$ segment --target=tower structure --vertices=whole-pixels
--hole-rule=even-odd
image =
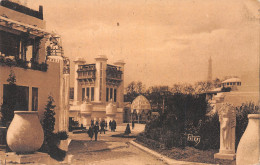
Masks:
[[[210,82],[212,81],[212,62],[211,55],[208,61],[208,72],[207,81]]]

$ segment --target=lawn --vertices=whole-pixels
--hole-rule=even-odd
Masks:
[[[151,144],[150,138],[147,142],[149,143],[147,145],[146,142],[145,142],[138,140],[134,140],[138,143],[159,153],[168,157],[176,160],[194,162],[207,163],[225,165],[235,165],[235,161],[226,160],[214,159],[214,154],[218,152],[218,150],[199,150],[192,147],[178,148],[173,148],[169,149],[162,147],[163,145],[158,144],[158,143],[159,142],[153,142],[154,144],[157,143],[157,144],[157,145],[151,145],[150,142]]]

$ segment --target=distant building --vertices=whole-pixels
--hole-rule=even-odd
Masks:
[[[230,78],[226,80],[221,83],[221,86],[226,88],[229,87],[233,89],[237,89],[238,86],[241,86],[241,80],[238,78]]]
[[[54,97],[56,107],[55,110],[56,114],[55,131],[66,131],[68,127],[69,89],[69,60],[63,56],[62,48],[59,41],[60,37],[45,30],[46,23],[43,19],[43,7],[39,5],[39,11],[34,10],[20,4],[19,1],[14,1],[2,0],[0,3],[0,105],[5,101],[10,98],[8,90],[8,84],[7,80],[11,71],[15,74],[16,78],[17,90],[16,100],[15,110],[20,111],[37,111],[41,120],[43,119],[43,115],[49,94]],[[49,51],[46,52],[47,45]]]
[[[258,77],[259,72],[257,71],[253,71],[249,72],[245,72],[241,74],[241,79],[239,78],[230,78],[226,80],[224,80],[221,84],[222,88],[217,88],[206,92],[207,97],[206,97],[210,102],[212,106],[216,108],[215,104],[220,100],[225,103],[229,103],[235,106],[240,106],[244,103],[248,103],[251,102],[255,104],[255,105],[259,105],[259,95],[260,97],[259,90],[259,75]]]
[[[139,123],[140,121],[145,122],[147,121],[149,116],[150,116],[149,113],[151,111],[151,107],[150,103],[147,98],[142,95],[140,95],[134,99],[131,105],[131,120],[133,121],[137,121]]]
[[[70,97],[73,98],[73,102],[70,107],[70,120],[77,121],[82,125],[86,126],[90,124],[91,120],[98,121],[106,120],[107,121],[112,120],[116,120],[117,123],[123,123],[124,95],[124,67],[125,63],[122,61],[116,61],[113,65],[107,64],[107,60],[108,60],[106,56],[101,55],[96,57],[94,63],[89,64],[83,59],[78,58],[78,59],[74,61],[75,65],[75,69],[74,86],[74,95]]]

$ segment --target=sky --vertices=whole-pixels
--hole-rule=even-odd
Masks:
[[[242,73],[249,73],[254,70],[258,69],[260,25],[258,20],[260,4],[257,0],[27,0],[28,6],[37,9],[39,5],[43,5],[44,17],[47,29],[53,31],[61,35],[65,53],[72,61],[77,57],[84,57],[88,63],[94,62],[94,58],[98,55],[107,55],[109,64],[122,59],[125,61],[125,83],[126,85],[132,81],[141,81],[148,87],[154,85],[167,85],[171,86],[175,83],[192,83],[207,79],[208,61],[211,56],[212,60],[212,77],[222,78],[226,76],[241,76]]]

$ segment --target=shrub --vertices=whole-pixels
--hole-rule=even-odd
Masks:
[[[198,129],[198,136],[199,134],[201,138],[200,142],[196,148],[204,150],[209,149],[219,149],[220,139],[220,127],[219,118],[217,114],[212,115],[214,116],[208,116],[205,121],[202,122]]]
[[[17,90],[16,82],[16,78],[14,73],[11,69],[10,75],[9,73],[9,78],[7,80],[8,84],[7,89],[9,94],[3,99],[3,104],[1,106],[1,121],[4,126],[8,127],[10,122],[11,122],[14,116],[14,112],[16,103],[16,88]]]
[[[54,101],[54,100],[52,96],[49,96],[48,99],[47,106],[46,104],[44,115],[43,123],[43,127],[45,139],[47,142],[49,139],[53,134],[55,123],[55,117],[54,117],[55,115],[54,108],[57,106],[53,105]]]
[[[67,132],[63,131],[55,133],[52,131],[54,131],[55,121],[55,115],[54,108],[57,106],[53,105],[54,101],[53,97],[49,95],[48,100],[48,101],[45,109],[43,122],[44,138],[44,143],[41,149],[43,152],[47,152],[51,157],[59,161],[63,161],[66,155],[66,152],[58,148],[58,146],[60,142],[60,140],[66,140],[68,137]]]
[[[260,113],[260,109],[259,106],[255,106],[254,103],[250,102],[249,103],[245,103],[240,106],[241,107],[236,107],[236,149],[237,147],[239,142],[242,136],[245,131],[248,124],[248,114],[258,114]]]
[[[66,131],[59,131],[61,132],[57,132],[56,135],[59,140],[66,140],[68,137],[68,135]]]

